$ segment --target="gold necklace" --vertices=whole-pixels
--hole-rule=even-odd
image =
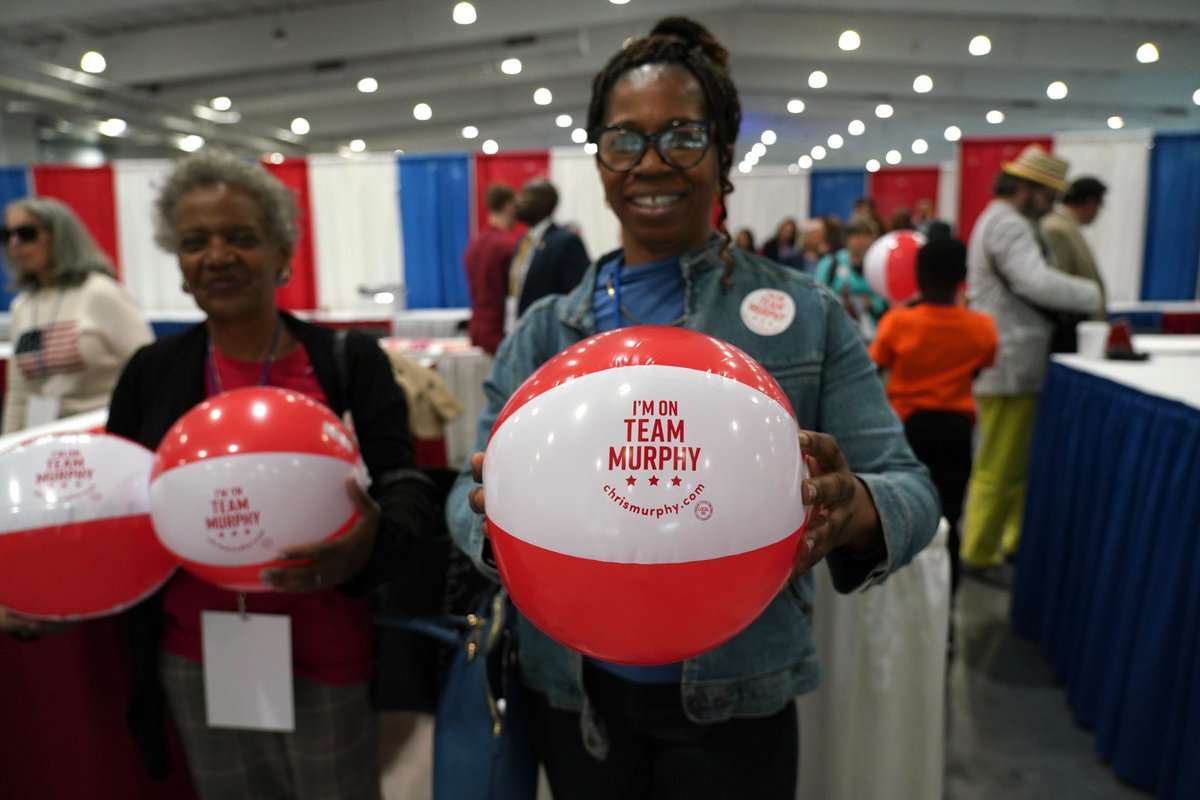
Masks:
[[[634,315],[625,307],[623,303],[619,303],[619,314],[629,319],[636,325],[643,325],[647,324]],[[675,319],[665,323],[660,324],[671,327],[680,325],[688,320],[688,314],[685,309],[683,314]],[[612,274],[610,273],[607,278],[606,291],[608,296],[615,299],[616,291],[614,286]]]

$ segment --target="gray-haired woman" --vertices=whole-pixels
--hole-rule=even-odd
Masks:
[[[0,233],[13,286],[20,290],[11,307],[14,356],[9,362],[3,414],[3,434],[105,406],[122,367],[135,350],[154,338],[134,299],[113,278],[110,259],[100,250],[72,209],[52,198],[27,198],[11,202],[4,210],[4,225]]]

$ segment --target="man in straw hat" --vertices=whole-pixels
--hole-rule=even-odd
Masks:
[[[1100,287],[1093,281],[1064,274],[1052,267],[1036,229],[1037,220],[1052,210],[1058,194],[1066,190],[1067,163],[1036,145],[1027,146],[1014,161],[1004,163],[993,185],[994,197],[975,223],[968,247],[968,301],[973,308],[993,316],[1000,342],[994,366],[981,372],[974,386],[979,412],[979,437],[967,499],[961,556],[965,574],[1000,583],[1009,582],[1004,556],[1015,554],[1019,537],[1028,457],[1037,397],[1043,383],[1054,326],[1046,311],[1097,312],[1101,306]]]

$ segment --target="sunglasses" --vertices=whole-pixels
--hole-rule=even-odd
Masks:
[[[14,235],[19,241],[27,243],[35,241],[38,237],[40,229],[37,225],[20,225],[13,228],[6,228],[0,227],[0,242],[7,244]]]

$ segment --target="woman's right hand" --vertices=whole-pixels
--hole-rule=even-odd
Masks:
[[[472,510],[478,514],[485,515],[485,495],[482,486],[482,473],[484,458],[484,452],[477,452],[470,459],[474,481],[481,485],[471,489],[469,496],[469,503]],[[480,525],[485,539],[490,538],[486,519]]]

